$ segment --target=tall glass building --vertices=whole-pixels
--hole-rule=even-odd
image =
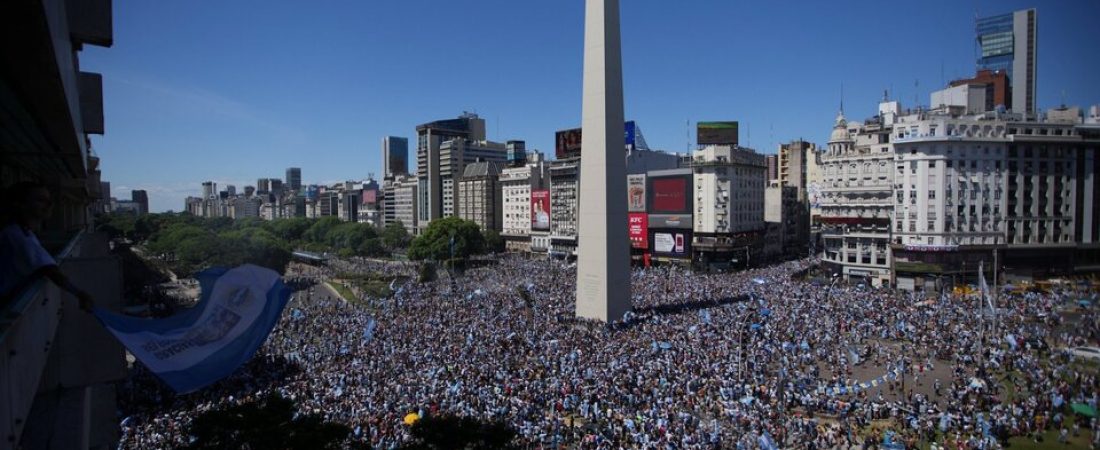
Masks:
[[[976,19],[976,33],[979,52],[977,63],[979,71],[984,69],[1007,74],[1010,86],[1010,95],[1006,105],[1014,112],[1025,112],[1031,114],[1036,112],[1037,23],[1035,8],[1000,15]]]
[[[386,136],[382,140],[383,162],[384,178],[389,178],[399,175],[408,174],[408,139],[403,137]]]

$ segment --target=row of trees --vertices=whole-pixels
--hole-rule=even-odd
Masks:
[[[292,250],[299,249],[318,252],[330,252],[340,256],[387,257],[407,249],[408,258],[415,260],[433,260],[464,259],[473,255],[504,251],[504,243],[499,234],[491,230],[483,233],[474,222],[452,217],[433,221],[421,236],[412,240],[400,222],[392,223],[381,229],[366,224],[345,222],[333,217],[317,219],[293,218],[271,221],[250,218],[233,220],[228,218],[207,219],[187,214],[152,214],[136,216],[125,213],[100,217],[99,228],[114,237],[123,237],[141,245],[154,256],[161,256],[179,274],[188,274],[212,266],[233,266],[248,263],[269,267],[282,272],[290,260]]]
[[[403,226],[399,222],[380,230],[366,224],[343,222],[335,218],[312,219],[294,218],[276,221],[265,221],[253,218],[234,220],[226,218],[207,219],[185,214],[153,214],[138,216],[126,214],[116,214],[101,217],[98,228],[114,237],[123,237],[142,245],[151,255],[161,257],[179,274],[188,274],[214,265],[231,267],[246,263],[256,264],[282,272],[290,260],[292,251],[296,249],[333,253],[343,256],[385,257],[408,246],[410,239]]]

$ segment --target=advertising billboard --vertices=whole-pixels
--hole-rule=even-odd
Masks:
[[[561,159],[572,156],[579,156],[581,149],[581,145],[582,137],[581,128],[565,130],[556,132],[555,139],[556,137],[555,154],[556,158]]]
[[[654,255],[677,258],[691,258],[692,251],[691,247],[692,237],[691,231],[678,231],[660,230],[651,233],[651,251]]]
[[[648,249],[648,216],[644,213],[628,213],[628,236],[631,242],[632,248],[639,249]]]
[[[372,205],[378,203],[378,191],[374,189],[364,189],[362,192],[362,205]]]
[[[627,175],[628,212],[646,212],[646,175],[643,174]]]
[[[692,187],[692,175],[674,175],[658,177],[652,176],[647,178],[648,211],[652,214],[691,214],[693,206],[691,191]]]
[[[693,215],[686,215],[654,214],[648,216],[648,223],[654,228],[693,229]]]
[[[717,122],[697,122],[697,145],[738,145],[738,121],[721,121]]]
[[[549,231],[551,227],[550,220],[550,191],[547,189],[541,189],[531,191],[531,229],[534,231]]]
[[[575,128],[555,132],[555,155],[557,159],[579,156],[581,151],[582,133],[582,128]],[[635,121],[624,122],[624,141],[627,148],[634,148],[637,138],[637,127]]]

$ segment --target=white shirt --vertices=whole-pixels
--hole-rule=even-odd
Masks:
[[[57,265],[56,261],[42,246],[33,232],[24,230],[20,225],[13,223],[0,231],[0,296],[9,294],[9,291],[34,272],[43,267]]]

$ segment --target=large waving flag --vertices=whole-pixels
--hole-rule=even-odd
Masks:
[[[273,329],[289,299],[291,291],[272,270],[252,265],[245,265],[232,269],[216,268],[203,271],[196,275],[201,287],[201,299],[195,307],[176,315],[161,319],[145,319],[119,315],[97,308],[93,313],[107,327],[132,354],[179,394],[193,392],[228,376],[254,355]]]

